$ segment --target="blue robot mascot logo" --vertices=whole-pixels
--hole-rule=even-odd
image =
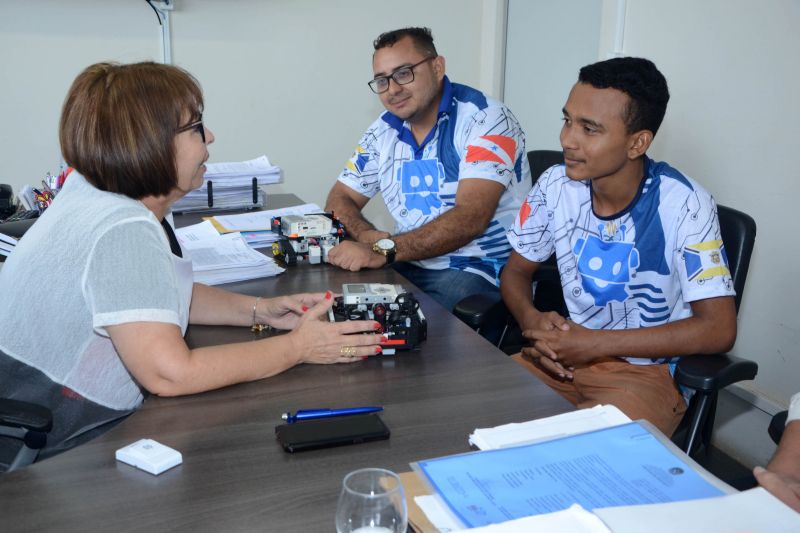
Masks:
[[[578,239],[575,244],[573,250],[578,257],[578,269],[580,273],[584,290],[593,296],[597,306],[604,307],[611,301],[626,301],[629,295],[625,287],[631,279],[631,271],[636,269],[639,265],[639,255],[633,243],[623,242],[626,227],[622,225],[619,229],[619,233],[613,230],[606,240],[594,235]],[[604,225],[599,225],[600,235],[604,236]]]
[[[415,209],[420,211],[424,215],[428,215],[443,205],[438,194],[440,177],[444,177],[444,169],[442,164],[436,159],[404,161],[398,171],[398,179],[401,185],[401,191],[405,200],[405,207],[410,211]]]

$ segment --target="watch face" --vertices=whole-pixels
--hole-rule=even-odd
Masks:
[[[395,244],[393,240],[385,238],[376,241],[375,245],[378,249],[385,250],[392,250],[395,248]]]

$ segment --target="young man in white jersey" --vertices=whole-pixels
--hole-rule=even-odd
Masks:
[[[501,294],[531,344],[514,358],[579,408],[610,402],[634,419],[645,418],[671,436],[687,407],[671,376],[676,357],[729,351],[737,337],[734,293],[713,198],[699,184],[663,162],[653,161],[645,155],[664,117],[669,96],[666,80],[650,60],[628,57],[608,60],[583,67],[563,109],[563,125],[560,137],[566,163],[545,171],[529,194],[507,236],[514,250],[501,276]],[[533,272],[555,252],[569,317],[536,311],[530,298]]]
[[[525,150],[524,135],[516,119],[504,105],[467,86],[450,82],[445,73],[445,60],[437,52],[428,28],[406,28],[381,34],[374,43],[372,88],[386,109],[361,138],[355,152],[329,193],[325,210],[334,212],[343,222],[352,241],[344,241],[329,252],[329,262],[346,269],[380,268],[389,264],[449,310],[464,296],[480,292],[498,292],[499,273],[511,250],[503,234],[508,230],[529,186],[530,173]],[[361,214],[365,204],[379,192],[396,222],[393,233],[379,231]]]

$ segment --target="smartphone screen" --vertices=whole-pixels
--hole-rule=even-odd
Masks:
[[[277,438],[286,451],[292,452],[378,440],[389,439],[390,431],[378,415],[373,414],[324,418],[280,425],[275,428]]]

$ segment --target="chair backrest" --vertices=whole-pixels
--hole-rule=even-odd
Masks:
[[[718,204],[718,214],[722,239],[724,244],[735,291],[736,291],[735,302],[737,313],[739,309],[748,272],[756,234],[756,224],[753,218],[743,212]]]
[[[542,173],[553,165],[560,164],[564,162],[563,152],[552,150],[532,150],[527,153],[532,179],[532,186],[535,184]]]

